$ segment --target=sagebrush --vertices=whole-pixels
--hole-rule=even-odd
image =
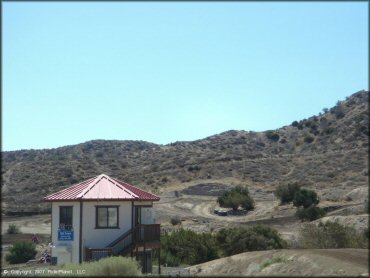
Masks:
[[[131,258],[118,256],[119,257],[112,257],[104,258],[98,261],[92,262],[85,262],[81,264],[67,264],[62,267],[62,269],[67,270],[71,270],[75,275],[79,269],[79,271],[84,270],[83,275],[86,276],[96,276],[100,277],[121,276],[131,277],[134,276],[140,276],[141,274],[140,267],[137,261]]]
[[[7,230],[7,234],[19,234],[20,232],[20,230],[18,226],[14,224],[10,224]]]

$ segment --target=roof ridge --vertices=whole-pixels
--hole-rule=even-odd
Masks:
[[[93,184],[89,186],[85,189],[79,194],[75,197],[78,199],[82,199],[84,195],[85,195],[100,181],[104,176],[104,174],[100,174],[102,175],[95,176],[93,181],[95,181],[95,183],[93,183]],[[100,176],[100,180],[99,178]]]
[[[139,196],[134,193],[133,192],[128,190],[123,187],[123,188],[120,187],[124,185],[121,184],[116,180],[115,179],[108,176],[109,179],[114,181],[111,181],[119,188],[135,198],[139,198]]]
[[[94,176],[93,178],[91,178],[87,180],[80,182],[71,186],[58,191],[48,195],[45,197],[43,198],[46,199],[53,196],[53,195],[58,194],[64,193],[64,192],[68,190],[73,189],[78,186],[83,185],[81,184],[87,183],[91,180],[95,178]]]
[[[148,194],[150,194],[158,198],[160,198],[160,197],[150,192],[148,192],[135,186],[130,184],[126,182],[121,181],[117,179],[113,179],[119,183],[124,186],[125,185],[127,185],[132,187],[140,191],[144,192]]]

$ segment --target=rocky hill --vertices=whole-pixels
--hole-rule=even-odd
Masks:
[[[192,142],[178,142],[166,145],[161,145],[140,141],[95,140],[80,144],[51,149],[2,152],[2,212],[8,214],[23,212],[48,212],[48,205],[40,201],[46,195],[98,174],[104,173],[155,192],[160,192],[164,187],[193,180],[210,179],[214,180],[232,177],[251,185],[265,186],[273,189],[277,184],[296,181],[307,187],[313,187],[320,192],[321,198],[334,201],[342,198],[353,189],[368,185],[368,146],[369,132],[368,105],[369,91],[359,91],[330,109],[324,109],[323,113],[300,121],[294,121],[291,125],[275,130],[262,132],[240,131],[232,130]]]

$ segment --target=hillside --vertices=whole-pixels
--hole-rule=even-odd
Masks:
[[[279,183],[298,181],[302,185],[320,190],[321,199],[335,201],[344,198],[351,190],[368,185],[368,91],[361,91],[354,94],[327,111],[276,130],[263,132],[229,131],[192,142],[178,142],[166,145],[159,145],[142,141],[127,141],[95,140],[80,144],[52,149],[2,152],[2,212],[8,214],[24,211],[41,212],[48,211],[48,205],[41,202],[43,196],[69,186],[74,183],[102,173],[110,175],[158,193],[165,188],[191,181],[235,179],[250,185],[256,185],[271,189]]]

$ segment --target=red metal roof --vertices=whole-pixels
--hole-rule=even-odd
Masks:
[[[128,200],[151,201],[159,201],[159,197],[129,184],[110,177],[104,174],[98,176],[82,182],[65,189],[49,195],[44,198],[45,201],[54,201],[91,200]]]

